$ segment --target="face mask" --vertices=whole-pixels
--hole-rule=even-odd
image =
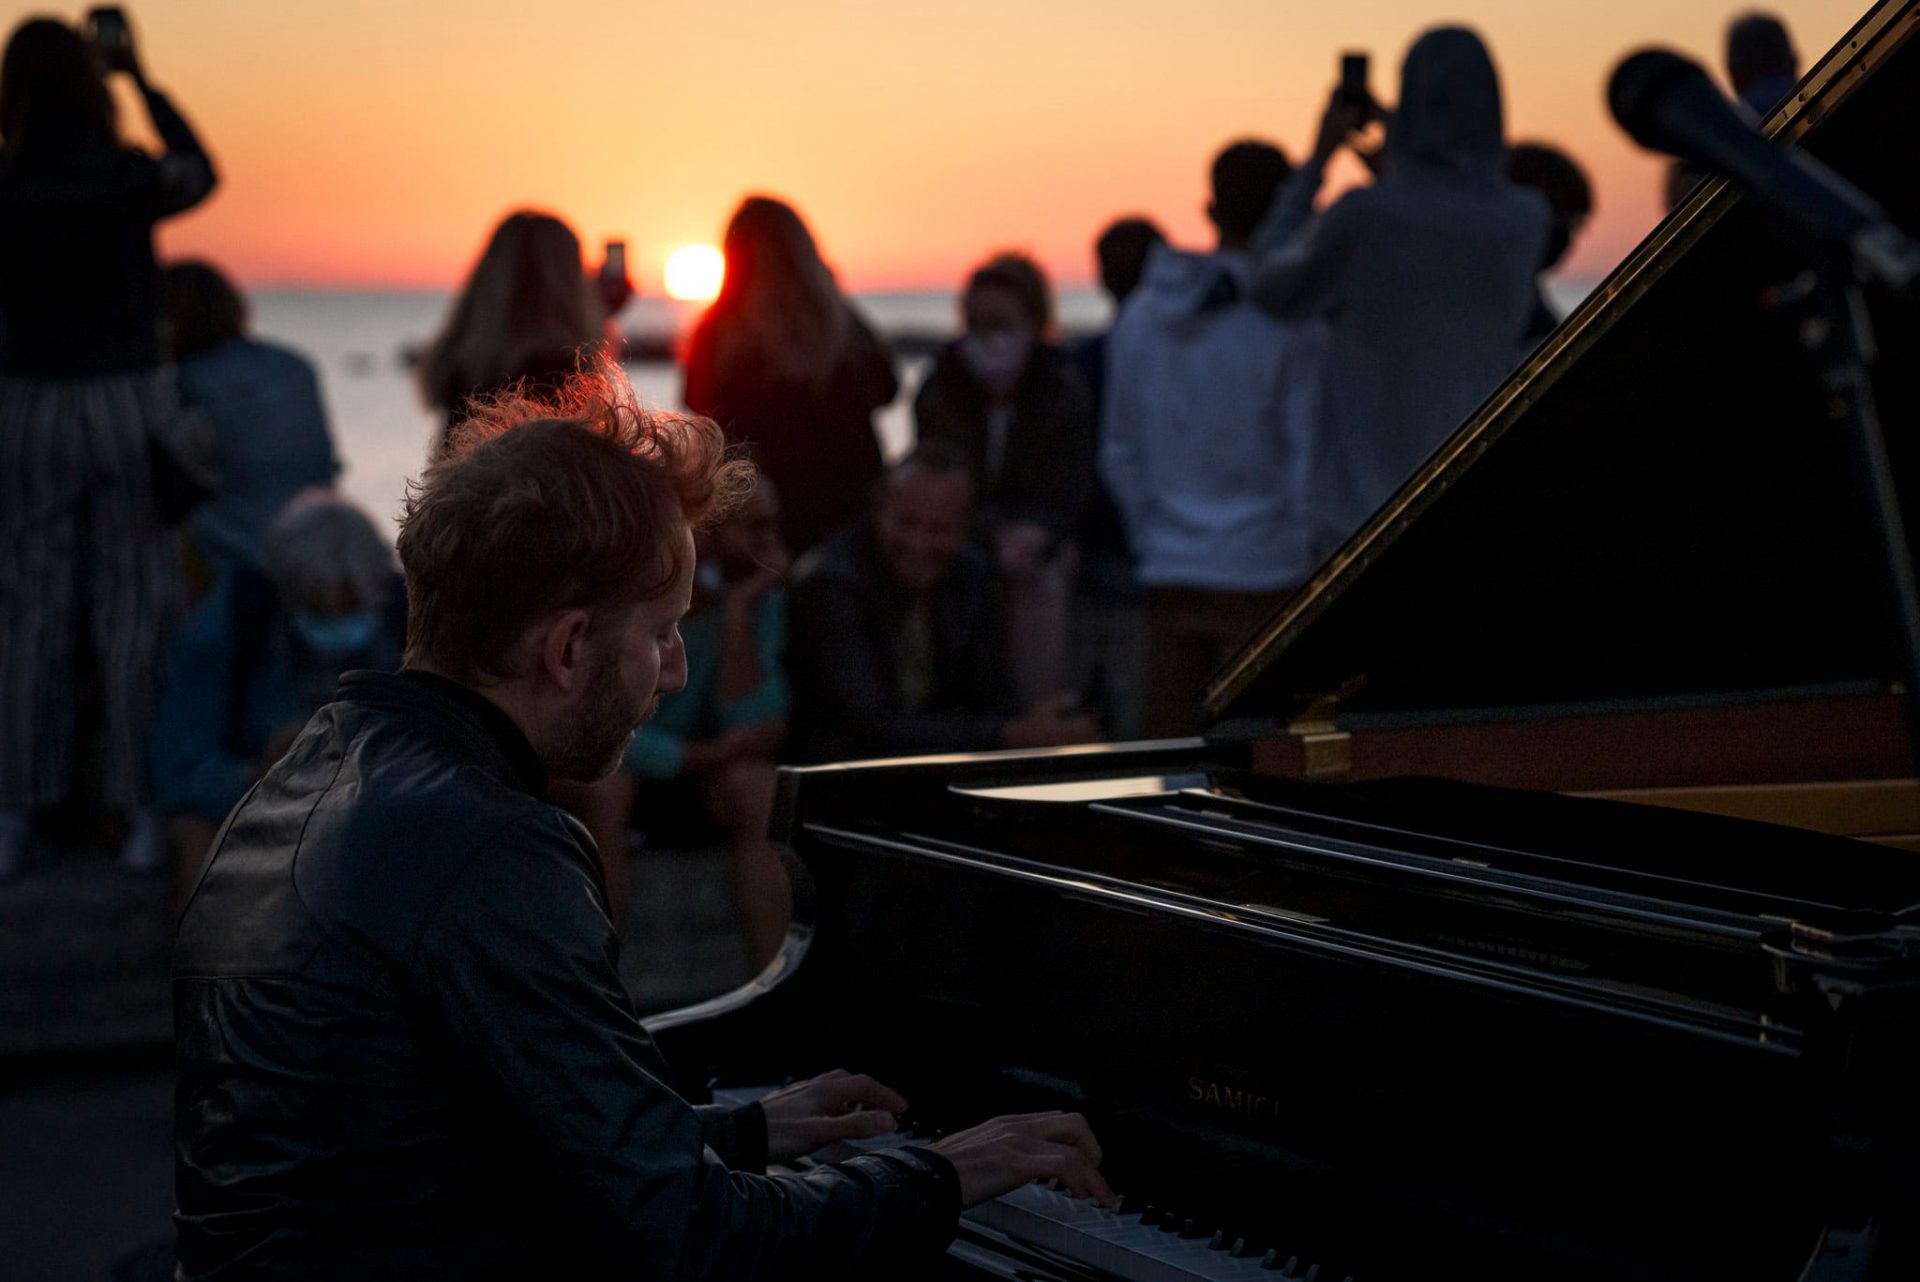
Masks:
[[[963,362],[979,381],[992,392],[1003,394],[1011,390],[1025,371],[1033,346],[1033,336],[1020,330],[1000,330],[970,333],[961,340],[959,352]]]
[[[336,660],[365,652],[377,638],[381,621],[379,613],[373,609],[348,614],[322,617],[298,616],[292,622],[293,632],[305,646],[319,657]]]

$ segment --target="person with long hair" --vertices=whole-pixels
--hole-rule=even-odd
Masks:
[[[787,203],[757,195],[744,201],[730,220],[724,242],[726,269],[720,294],[692,332],[687,346],[683,400],[692,411],[717,420],[731,442],[745,445],[782,495],[784,541],[797,555],[859,516],[884,464],[871,417],[897,395],[898,383],[889,352],[845,299],[803,220]]]
[[[100,24],[91,42],[62,21],[36,17],[16,26],[0,59],[0,879],[13,874],[24,860],[35,811],[80,798],[129,817],[122,861],[141,871],[158,871],[165,863],[159,821],[147,802],[144,760],[158,656],[180,596],[181,563],[157,482],[181,440],[175,375],[163,357],[153,233],[155,224],[200,204],[216,186],[214,167],[186,120],[147,79],[124,21]],[[105,76],[111,71],[129,75],[165,148],[157,157],[123,143]]]
[[[1325,112],[1313,155],[1289,178],[1255,237],[1250,287],[1256,302],[1281,319],[1324,318],[1330,326],[1318,431],[1308,446],[1308,504],[1313,525],[1312,559],[1327,556],[1369,518],[1500,382],[1517,361],[1534,299],[1534,279],[1550,234],[1547,202],[1538,192],[1515,187],[1506,179],[1503,105],[1498,75],[1484,42],[1465,27],[1438,27],[1418,37],[1403,62],[1399,101],[1388,116],[1377,182],[1347,192],[1318,215],[1313,207],[1328,162],[1379,110],[1372,100],[1336,91]]]
[[[585,272],[580,241],[568,224],[549,214],[524,210],[511,213],[498,225],[455,301],[445,326],[420,359],[420,386],[427,402],[445,415],[445,424],[432,452],[437,456],[445,446],[447,432],[464,418],[471,403],[517,386],[536,395],[556,391],[604,341],[605,313]]]
[[[474,413],[489,413],[501,399],[550,399],[585,371],[607,379],[617,372],[605,359],[606,308],[585,271],[580,238],[564,221],[543,211],[521,210],[509,214],[497,226],[452,307],[444,328],[423,354],[418,375],[425,399],[446,416],[430,455],[437,461],[454,445],[458,427]],[[626,812],[616,812],[617,781],[555,781],[553,799],[594,825],[610,907],[616,925],[624,918],[627,879]]]

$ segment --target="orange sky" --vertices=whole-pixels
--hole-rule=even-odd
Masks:
[[[658,293],[660,264],[677,243],[717,239],[733,202],[753,189],[782,194],[800,206],[850,288],[945,287],[986,250],[1024,247],[1066,281],[1090,276],[1090,239],[1112,215],[1143,211],[1185,242],[1204,243],[1204,165],[1220,143],[1240,135],[1269,136],[1296,157],[1308,139],[1343,48],[1372,50],[1376,91],[1391,101],[1400,57],[1413,34],[1438,18],[1471,23],[1489,39],[1504,75],[1510,136],[1554,140],[1579,155],[1595,178],[1601,207],[1569,270],[1597,275],[1644,233],[1658,215],[1658,163],[1633,150],[1606,119],[1600,96],[1606,72],[1627,48],[1657,41],[1717,63],[1729,4],[1682,0],[1476,0],[1444,8],[1403,0],[948,0],[726,0],[168,0],[130,7],[152,74],[198,125],[224,175],[210,204],[167,228],[165,249],[213,257],[249,283],[447,287],[464,273],[496,218],[511,207],[532,203],[564,215],[588,241],[626,237],[642,289]],[[1860,15],[1863,0],[1793,0],[1777,4],[1810,64]],[[35,6],[0,4],[7,29]]]

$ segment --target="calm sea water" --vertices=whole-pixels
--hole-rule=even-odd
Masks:
[[[318,367],[335,437],[345,465],[341,488],[392,531],[408,479],[418,474],[440,416],[424,407],[403,356],[435,333],[444,320],[450,297],[445,293],[264,290],[252,295],[255,332],[302,351]],[[855,301],[879,333],[950,334],[956,324],[955,300],[946,293],[884,293],[859,296]],[[901,457],[912,444],[910,403],[929,362],[920,358],[902,361],[902,393],[876,420],[888,457]],[[637,298],[620,319],[627,332],[673,334],[692,321],[694,310],[662,299]],[[627,368],[636,391],[646,404],[680,409],[678,369],[666,363],[638,363]],[[1110,322],[1110,306],[1097,289],[1060,290],[1059,307],[1063,326],[1070,330],[1097,329]],[[1555,302],[1565,308],[1578,301],[1590,286],[1584,282],[1557,286]]]

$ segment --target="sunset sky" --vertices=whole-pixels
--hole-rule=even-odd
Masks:
[[[172,93],[216,155],[224,185],[206,207],[168,227],[165,249],[215,258],[251,285],[446,287],[463,275],[495,219],[514,206],[537,205],[565,216],[588,242],[625,237],[641,288],[658,293],[662,261],[677,244],[716,241],[734,201],[752,190],[784,195],[802,209],[849,288],[944,287],[987,250],[1027,248],[1065,281],[1090,276],[1090,239],[1111,216],[1145,212],[1185,243],[1204,243],[1205,163],[1223,141],[1261,135],[1300,155],[1345,48],[1371,50],[1375,91],[1390,104],[1406,44],[1434,20],[1466,21],[1488,38],[1505,79],[1509,137],[1554,141],[1578,155],[1595,177],[1600,209],[1569,270],[1591,276],[1607,269],[1658,217],[1659,164],[1632,149],[1604,115],[1604,77],[1623,52],[1647,42],[1675,46],[1718,66],[1729,5],[1688,0],[1479,0],[1447,6],[1401,0],[964,0],[824,0],[812,3],[591,0],[167,0],[129,6],[153,79]],[[1809,65],[1861,15],[1862,0],[1796,0],[1778,5]],[[0,5],[6,28],[40,6]]]

